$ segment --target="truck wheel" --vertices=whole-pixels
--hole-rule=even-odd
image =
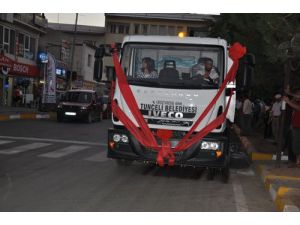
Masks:
[[[63,122],[64,120],[63,116],[57,115],[57,122]]]
[[[215,175],[215,169],[213,168],[208,168],[207,171],[207,180],[213,180]]]
[[[226,167],[222,168],[221,172],[222,178],[222,182],[224,183],[228,183],[230,175],[230,172],[229,165],[226,165]]]
[[[119,159],[116,160],[118,166],[129,166],[134,162],[130,160]]]
[[[100,114],[98,120],[100,123],[103,119],[103,112],[100,112]]]

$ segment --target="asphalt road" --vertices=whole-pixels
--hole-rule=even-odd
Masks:
[[[189,168],[162,168],[135,163],[127,167],[120,167],[112,160],[106,158],[107,128],[111,126],[110,120],[99,123],[88,124],[82,123],[57,123],[51,120],[31,121],[9,121],[0,123],[0,211],[137,211],[191,211],[195,212],[210,211],[276,211],[268,193],[264,188],[261,182],[251,168],[240,170],[231,169],[231,177],[228,184],[222,184],[220,175],[210,182],[206,178],[206,171]]]

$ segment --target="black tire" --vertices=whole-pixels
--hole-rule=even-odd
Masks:
[[[64,117],[60,115],[57,115],[57,122],[61,123],[62,122],[64,121]]]
[[[227,166],[221,169],[222,182],[224,183],[228,183],[230,176],[230,172],[229,165],[225,165]]]
[[[207,180],[211,181],[212,180],[214,179],[215,173],[216,172],[214,168],[208,168],[207,171]]]
[[[85,122],[88,123],[92,123],[93,120],[91,112],[89,112],[86,117],[86,118]]]
[[[130,160],[121,159],[117,159],[116,161],[118,166],[123,166],[121,167],[128,166],[129,166],[134,162]]]
[[[98,118],[98,120],[100,123],[103,119],[103,112],[100,112],[100,114]]]

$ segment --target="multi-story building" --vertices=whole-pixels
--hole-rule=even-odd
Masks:
[[[125,35],[165,35],[174,36],[181,32],[185,33],[185,35],[192,36],[204,37],[208,35],[211,28],[214,24],[216,20],[215,16],[199,14],[177,13],[105,13],[105,29],[106,27],[105,40],[105,44],[117,43],[121,43]],[[105,56],[104,61],[104,73],[108,80],[112,79],[114,69],[111,58]]]
[[[1,13],[0,16],[0,104],[10,106],[14,104],[13,97],[13,89],[17,86],[22,90],[23,94],[22,100],[19,104],[24,104],[32,101],[34,89],[34,87],[38,85],[39,72],[39,68],[36,61],[38,46],[40,35],[45,34],[47,25],[47,20],[43,14],[15,13]]]
[[[94,55],[96,47],[104,43],[104,37],[105,31],[104,27],[77,25],[76,34],[75,33],[75,25],[69,24],[49,23],[48,26],[47,33],[41,37],[39,48],[41,50],[52,54],[55,58],[57,75],[56,80],[57,91],[65,91],[69,82],[71,72],[72,74],[72,88],[80,88],[95,89],[96,82],[93,79]],[[74,37],[75,34],[74,52],[73,63],[72,62],[72,48]]]

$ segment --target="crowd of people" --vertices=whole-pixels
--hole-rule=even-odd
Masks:
[[[278,93],[274,95],[273,99],[270,101],[264,101],[258,98],[250,98],[246,93],[242,97],[237,99],[236,108],[236,122],[242,129],[241,135],[248,136],[253,134],[255,130],[258,131],[264,129],[264,138],[267,141],[271,141],[275,144],[279,144],[282,133],[283,143],[288,152],[289,160],[293,163],[292,166],[300,167],[300,90],[292,92],[288,88],[285,92],[284,96]],[[283,113],[283,107],[286,111],[285,116],[285,125],[281,134],[280,130],[282,113]],[[285,109],[284,104],[288,105]]]

